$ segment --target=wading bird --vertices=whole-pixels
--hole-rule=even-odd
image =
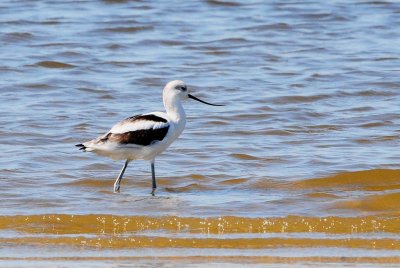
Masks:
[[[155,157],[162,153],[182,133],[186,123],[186,115],[182,105],[181,101],[190,98],[209,105],[218,106],[224,106],[222,105],[212,104],[201,100],[188,93],[186,83],[177,79],[166,84],[163,91],[163,101],[166,112],[154,112],[136,115],[125,119],[113,126],[109,132],[95,139],[76,145],[81,150],[91,152],[118,160],[125,160],[124,165],[114,184],[114,192],[119,192],[121,180],[130,161],[135,160],[145,160],[150,161],[151,165],[152,179],[152,190],[151,194],[154,195],[156,188],[155,168],[154,167]]]

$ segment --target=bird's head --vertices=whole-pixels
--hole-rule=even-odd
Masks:
[[[173,80],[165,85],[163,93],[164,102],[165,104],[167,100],[177,100],[175,99],[185,100],[189,98],[203,103],[208,105],[217,106],[222,106],[224,105],[212,104],[199,99],[188,93],[188,88],[184,81],[178,80]]]

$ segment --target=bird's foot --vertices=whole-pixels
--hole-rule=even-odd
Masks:
[[[155,195],[156,188],[153,188],[151,194],[152,196],[156,196]]]
[[[115,183],[114,186],[114,193],[119,193],[120,191],[120,184]]]

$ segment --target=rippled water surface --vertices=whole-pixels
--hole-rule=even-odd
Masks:
[[[68,265],[106,267],[130,264],[167,266],[252,265],[257,267],[274,266],[341,266],[344,262],[358,267],[397,266],[400,261],[400,111],[400,3],[396,1],[239,1],[233,0],[185,1],[25,1],[3,0],[0,4],[0,150],[0,262],[5,266],[37,266]],[[185,104],[188,120],[184,134],[155,162],[159,188],[156,197],[150,196],[151,176],[149,163],[137,161],[130,165],[122,182],[121,194],[113,194],[113,183],[123,163],[78,151],[73,145],[104,133],[116,122],[131,115],[163,109],[161,93],[165,83],[174,79],[185,80],[194,96],[227,106],[213,107],[189,101]]]

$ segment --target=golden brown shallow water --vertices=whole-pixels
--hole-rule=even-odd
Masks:
[[[266,186],[277,191],[287,192],[287,196],[294,196],[288,203],[293,203],[300,207],[304,207],[303,203],[306,196],[310,206],[319,207],[319,211],[305,213],[300,211],[295,215],[275,216],[268,212],[268,208],[272,210],[279,204],[269,201],[263,205],[265,216],[235,216],[229,215],[234,213],[223,213],[223,209],[208,207],[208,211],[219,211],[219,216],[198,216],[189,210],[204,211],[204,207],[196,208],[197,202],[204,206],[204,202],[192,200],[192,204],[187,208],[179,206],[179,202],[183,202],[181,195],[190,194],[193,189],[174,192],[164,196],[148,197],[123,195],[123,199],[131,199],[129,206],[136,207],[149,203],[157,208],[158,212],[152,212],[145,207],[133,213],[143,215],[130,215],[132,211],[128,211],[123,215],[105,213],[101,214],[39,214],[27,212],[23,215],[6,215],[0,217],[0,260],[9,265],[16,265],[34,264],[40,266],[71,263],[78,265],[92,265],[96,263],[107,266],[128,263],[135,263],[139,265],[187,265],[206,266],[245,265],[260,266],[277,264],[287,266],[310,265],[310,263],[323,263],[331,265],[356,264],[376,264],[388,266],[398,265],[400,249],[400,210],[398,206],[400,195],[392,191],[397,189],[400,176],[400,170],[373,170],[360,172],[343,173],[330,177],[309,179],[287,183],[274,183],[251,185],[259,190]],[[75,187],[105,188],[101,192],[113,202],[113,194],[107,192],[108,184],[93,181],[76,182]],[[222,180],[222,185],[247,185],[238,178],[239,182]],[[369,196],[349,197],[353,192],[370,191]],[[347,197],[332,193],[347,191]],[[319,216],[323,211],[331,216]],[[178,205],[172,209],[168,203]],[[250,200],[246,207],[252,208]]]
[[[0,126],[0,265],[11,267],[75,266],[116,267],[133,264],[145,266],[281,266],[304,267],[313,266],[340,267],[344,264],[360,267],[397,267],[400,260],[400,183],[399,126],[400,80],[398,75],[400,55],[398,32],[400,5],[397,1],[234,1],[49,1],[5,1],[0,2]],[[185,80],[193,94],[210,102],[227,104],[222,108],[210,108],[198,103],[185,102],[188,121],[184,134],[155,162],[159,189],[155,197],[150,196],[150,164],[138,161],[129,166],[119,195],[112,192],[112,185],[122,163],[77,151],[73,145],[104,133],[116,122],[131,115],[162,109],[161,89],[166,82],[173,79]]]

